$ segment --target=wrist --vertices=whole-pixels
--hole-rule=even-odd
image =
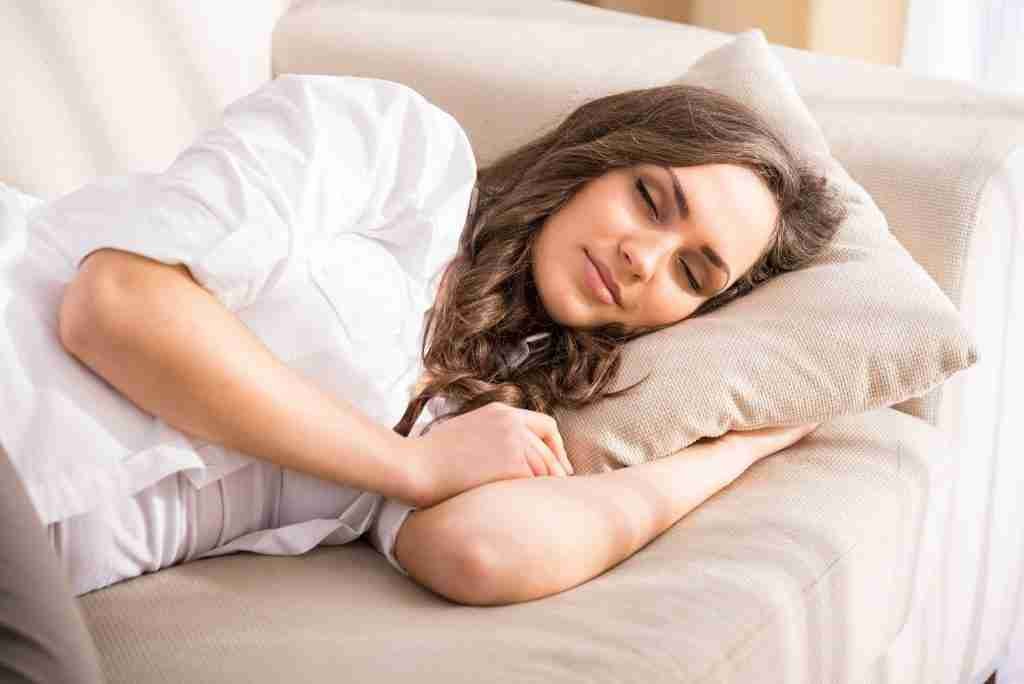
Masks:
[[[425,449],[425,443],[421,437],[403,437],[396,434],[401,440],[396,450],[402,469],[403,495],[399,498],[419,508],[431,505],[430,497],[434,489],[428,456]]]

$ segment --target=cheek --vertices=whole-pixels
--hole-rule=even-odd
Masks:
[[[540,296],[547,307],[551,306],[552,293],[557,293],[560,289],[564,289],[564,284],[560,281],[563,269],[558,267],[562,247],[558,243],[556,231],[548,229],[558,227],[550,224],[542,230],[533,244],[531,259],[531,268],[534,282]]]
[[[642,312],[645,319],[644,324],[654,326],[677,322],[689,316],[699,305],[699,300],[688,296],[673,285],[659,288],[650,292],[643,305]]]
[[[582,252],[574,254],[577,247],[570,237],[561,232],[562,224],[548,223],[538,236],[532,247],[531,266],[535,286],[542,304],[548,315],[558,324],[569,327],[582,327],[590,322],[590,304],[581,296],[576,282],[577,268]]]
[[[553,231],[549,229],[556,227],[549,224],[543,229],[534,242],[532,247],[531,264],[535,281],[539,287],[548,280],[551,274],[554,246],[552,242]]]

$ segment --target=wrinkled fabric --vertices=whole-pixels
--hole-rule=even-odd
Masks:
[[[406,86],[380,79],[288,73],[228,106],[219,125],[201,134],[165,171],[104,177],[46,203],[0,185],[0,351],[4,371],[0,376],[0,438],[45,525],[84,513],[105,502],[132,495],[180,470],[194,488],[204,487],[255,461],[248,455],[191,437],[139,408],[61,347],[56,318],[63,290],[88,254],[105,246],[133,252],[170,265],[185,264],[196,280],[247,325],[280,360],[390,428],[399,421],[422,369],[419,354],[425,312],[433,300],[443,267],[456,251],[475,180],[476,166],[469,140],[455,119]],[[330,516],[299,522],[234,546],[261,553],[300,553],[321,540],[337,541],[364,530],[378,541],[388,536],[334,510]],[[405,515],[412,508],[367,492],[351,508],[377,520],[384,509]],[[283,488],[309,492],[339,486],[286,469]]]
[[[315,547],[345,544],[366,533],[368,540],[400,574],[408,575],[393,552],[398,531],[414,507],[396,500],[289,471],[269,461],[255,461],[197,490],[180,470],[132,495],[113,500],[82,514],[46,525],[50,544],[76,596],[181,563],[243,551],[269,555],[299,555]],[[412,434],[430,417],[424,412]]]

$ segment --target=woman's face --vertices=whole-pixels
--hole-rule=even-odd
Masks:
[[[590,328],[617,322],[632,328],[655,326],[679,321],[690,315],[701,303],[725,289],[750,268],[767,245],[778,214],[776,202],[764,183],[748,168],[727,163],[673,168],[645,164],[612,170],[584,185],[567,204],[546,219],[534,244],[532,269],[539,296],[549,315],[559,324],[574,328]],[[612,296],[601,284],[601,270],[611,282]]]

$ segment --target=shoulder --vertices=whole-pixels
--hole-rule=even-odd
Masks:
[[[261,85],[257,90],[277,90],[285,92],[302,92],[318,96],[353,97],[365,97],[371,95],[406,98],[421,102],[428,102],[419,92],[405,84],[384,79],[344,75],[296,73],[284,73]]]
[[[231,107],[250,107],[243,103],[248,100],[256,108],[269,107],[287,129],[314,135],[318,140],[330,139],[339,144],[354,138],[386,144],[401,141],[398,146],[407,156],[417,150],[436,163],[449,165],[474,177],[476,169],[475,155],[467,133],[454,116],[408,85],[390,80],[376,78],[322,74],[282,74],[257,89],[251,96],[235,103]]]
[[[325,74],[304,74],[291,73],[280,75],[264,84],[257,91],[284,95],[290,98],[300,100],[311,106],[326,105],[340,105],[342,109],[358,107],[369,113],[388,114],[397,106],[428,116],[445,126],[457,131],[465,138],[465,131],[452,114],[432,102],[417,90],[403,83],[379,78]]]
[[[300,73],[285,73],[277,76],[266,83],[261,87],[277,87],[295,89],[304,89],[323,92],[339,91],[344,92],[375,92],[383,94],[396,94],[425,100],[421,93],[406,84],[385,79],[347,75]]]

